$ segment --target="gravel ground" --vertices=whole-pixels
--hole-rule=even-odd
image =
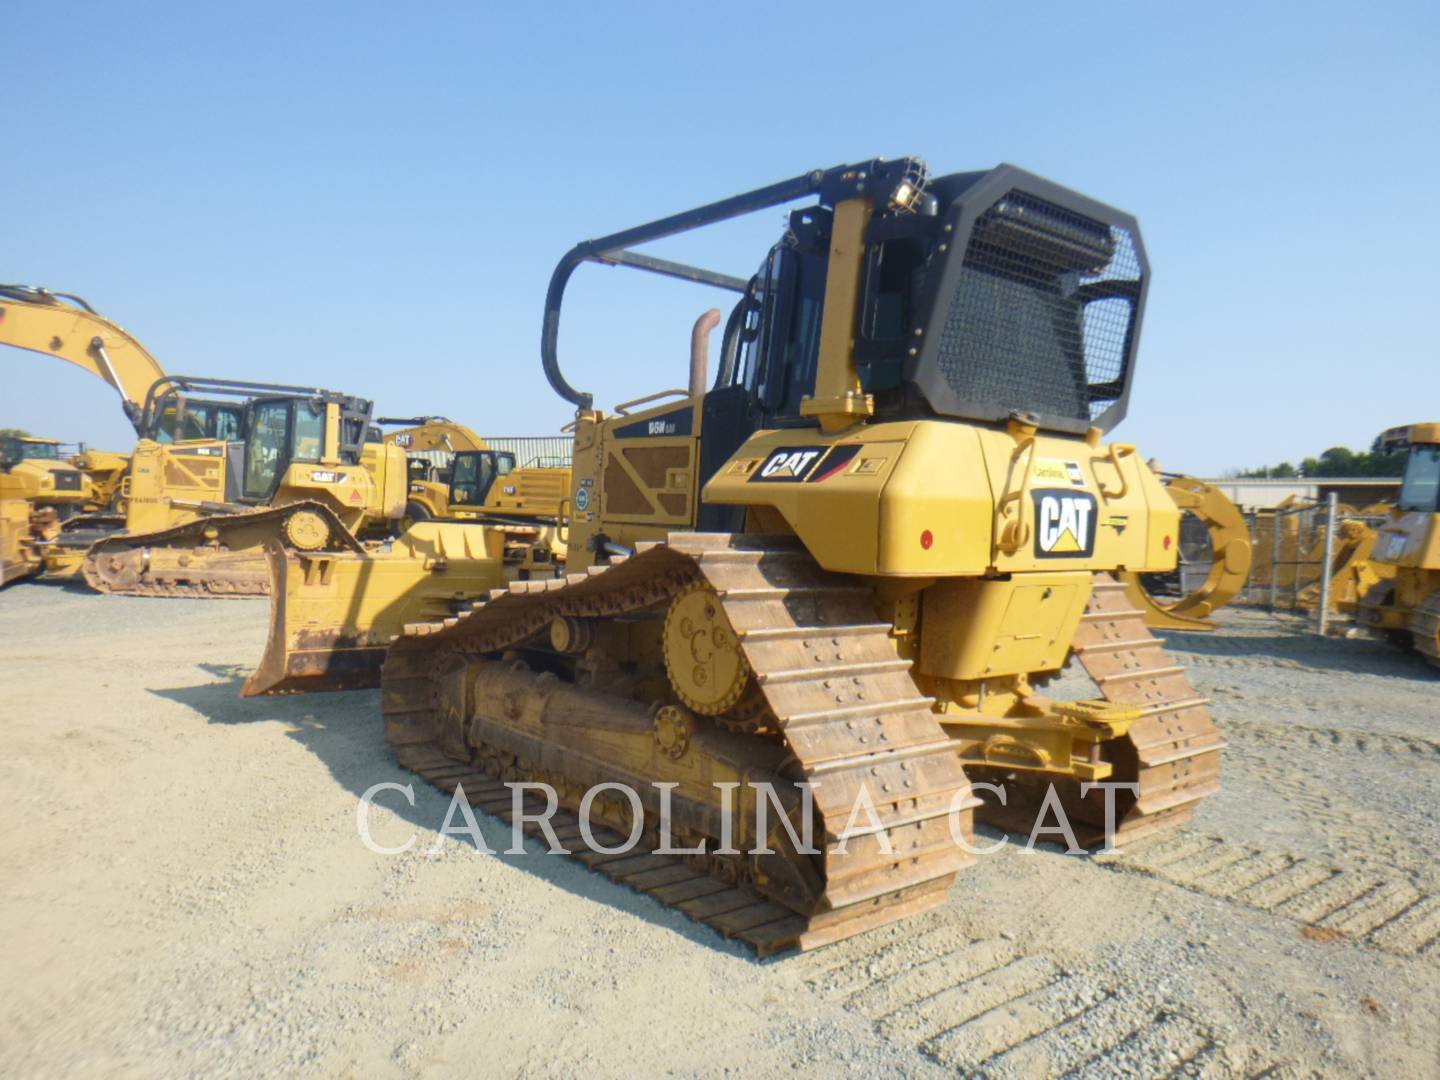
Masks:
[[[112,598],[25,583],[0,593],[6,747],[0,770],[10,809],[0,822],[0,926],[7,946],[0,995],[0,1071],[7,1075],[254,1075],[282,1070],[321,1075],[742,1075],[779,1069],[802,1075],[985,1075],[1440,1076],[1440,891],[1435,814],[1440,782],[1440,679],[1420,662],[1369,640],[1316,641],[1290,621],[1230,610],[1220,633],[1170,638],[1229,740],[1224,793],[1206,804],[1187,831],[1114,856],[1092,857],[1008,845],[961,875],[943,909],[804,956],[761,962],[706,929],[568,861],[539,854],[485,856],[454,840],[428,856],[447,799],[417,782],[413,809],[392,793],[372,817],[378,842],[419,841],[403,856],[369,853],[356,835],[357,795],[378,781],[412,781],[387,758],[373,691],[242,702],[238,683],[261,649],[265,603]],[[490,847],[510,847],[507,826],[480,816]]]

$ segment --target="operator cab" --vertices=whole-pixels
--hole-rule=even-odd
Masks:
[[[221,454],[226,460],[226,498],[251,504],[271,501],[291,463],[320,463],[330,458],[346,465],[356,465],[371,433],[372,402],[321,389],[185,376],[165,376],[151,387],[141,414],[141,430],[155,441],[180,447],[196,442],[196,454]],[[327,448],[327,411],[332,404],[338,407],[338,446]]]
[[[1147,270],[1134,220],[1014,167],[926,179],[913,163],[897,182],[921,193],[907,207],[878,211],[868,220],[853,332],[854,361],[862,392],[872,395],[877,419],[944,418],[1001,422],[1019,410],[1032,415],[1042,428],[1075,433],[1113,427],[1124,415]],[[801,405],[814,393],[835,210],[823,204],[792,211],[785,236],[772,249],[729,318],[717,389],[740,385],[769,426],[812,426]]]
[[[0,467],[8,470],[25,460],[60,461],[59,443],[53,440],[11,435],[0,441]]]
[[[516,461],[515,454],[508,452],[486,450],[482,451],[462,451],[455,453],[452,463],[448,500],[451,505],[478,507],[483,506],[496,480],[514,470]]]
[[[1398,509],[1405,512],[1440,513],[1440,423],[1428,423],[1390,431],[1381,436],[1381,448],[1408,447],[1409,453],[1397,505]]]

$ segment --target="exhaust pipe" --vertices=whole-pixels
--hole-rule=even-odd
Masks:
[[[692,330],[688,391],[691,398],[705,394],[708,382],[708,355],[710,334],[720,321],[722,316],[719,309],[712,308],[703,313],[695,322]]]

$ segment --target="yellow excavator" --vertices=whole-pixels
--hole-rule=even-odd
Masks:
[[[1194,477],[1167,475],[1165,489],[1182,513],[1179,544],[1181,568],[1186,562],[1210,562],[1206,575],[1199,585],[1187,589],[1180,569],[1165,575],[1142,575],[1131,570],[1117,575],[1125,583],[1131,604],[1144,612],[1146,625],[1153,629],[1204,632],[1214,631],[1215,625],[1208,617],[1235,598],[1247,583],[1252,562],[1252,542],[1244,515],[1220,489]],[[1178,588],[1162,590],[1162,584],[1178,584]]]
[[[372,403],[325,389],[166,374],[144,345],[77,296],[21,286],[0,286],[0,342],[70,362],[113,386],[139,438],[111,511],[73,519],[45,549],[46,570],[59,577],[79,572],[98,591],[171,596],[232,596],[264,594],[269,583],[262,547],[277,508],[305,500],[329,509],[328,516],[286,516],[294,544],[308,550],[353,546],[366,531],[388,532],[403,512],[407,483],[404,451],[371,438]]]
[[[408,418],[377,418],[378,426],[400,428],[386,433],[383,441],[401,447],[408,456],[410,479],[405,519],[411,522],[441,518],[462,520],[501,516],[523,519],[556,519],[569,492],[571,475],[568,468],[544,466],[517,467],[514,453],[492,449],[474,430],[441,416]]]
[[[1399,496],[1388,521],[1380,527],[1369,561],[1390,575],[1374,584],[1364,593],[1356,610],[1357,623],[1408,643],[1433,664],[1440,667],[1440,422],[1427,422],[1389,429],[1379,437],[1382,451],[1408,450],[1408,458]]]
[[[561,846],[576,850],[584,813],[611,843],[640,838],[628,856],[578,850],[580,860],[764,952],[821,945],[937,905],[967,862],[975,778],[1002,782],[1010,798],[1058,799],[1078,829],[1105,821],[1103,782],[1114,783],[1117,843],[1177,825],[1217,786],[1221,740],[1205,705],[1133,607],[1116,572],[1162,572],[1175,566],[1179,510],[1134,445],[1104,440],[1126,413],[1149,271],[1133,217],[1013,166],[931,177],[916,158],[825,168],[576,246],[557,265],[546,300],[541,359],[549,384],[577,410],[566,576],[513,582],[406,625],[385,652],[381,700],[388,738],[401,765],[489,810],[511,806],[503,781],[544,781],[557,793]],[[657,273],[736,292],[713,382],[700,342],[721,317],[709,311],[695,327],[688,384],[606,412],[564,378],[556,351],[562,302],[572,272],[587,261]],[[738,277],[651,256],[636,246],[805,199],[753,277]],[[366,555],[340,553],[323,568],[294,553],[276,553],[275,607],[312,594],[316,629],[326,602],[335,631],[367,600]],[[1072,659],[1096,684],[1093,699],[1052,700],[1039,687]],[[396,606],[444,595],[444,578],[412,561],[410,585],[386,584]],[[325,595],[322,579],[338,580],[347,562],[349,592]],[[656,820],[675,849],[660,852]]]

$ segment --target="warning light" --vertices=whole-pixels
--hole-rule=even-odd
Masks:
[[[1163,548],[1167,551],[1171,548],[1172,542],[1172,538],[1167,534],[1163,539]]]
[[[920,534],[920,544],[923,550],[928,550],[932,547],[933,541],[933,536],[930,530],[926,529]]]

